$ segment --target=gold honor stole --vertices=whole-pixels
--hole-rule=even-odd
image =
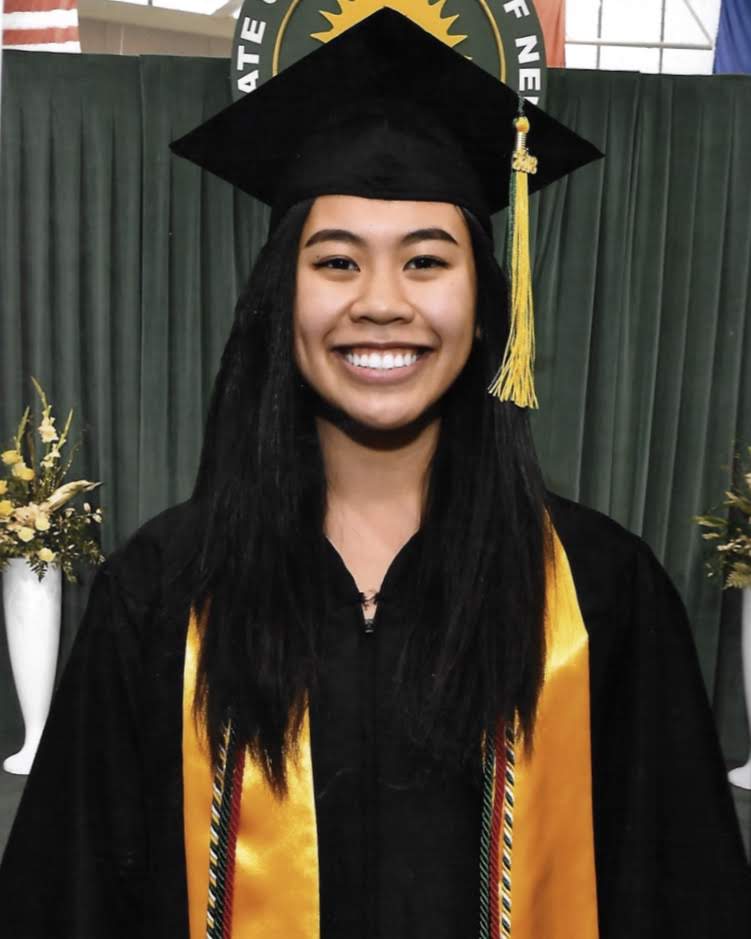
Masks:
[[[592,804],[588,637],[581,614],[568,559],[555,532],[553,554],[547,570],[545,623],[548,647],[544,683],[539,701],[532,756],[517,747],[514,771],[513,842],[511,864],[511,935],[516,939],[598,939]],[[258,936],[267,939],[319,939],[318,850],[309,726],[307,714],[300,735],[297,755],[289,767],[287,798],[281,800],[273,794],[256,764],[246,755],[241,793],[231,909],[233,938]],[[198,617],[191,609],[185,654],[182,728],[184,831],[190,931],[190,939],[204,939],[207,933],[210,836],[213,776],[205,732],[192,717],[200,638]]]

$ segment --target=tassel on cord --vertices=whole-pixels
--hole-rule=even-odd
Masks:
[[[499,721],[496,730],[487,733],[483,742],[483,789],[480,848],[480,916],[479,939],[512,939],[512,871],[515,771],[515,732],[513,722]]]
[[[503,401],[511,401],[520,407],[538,408],[538,403],[534,386],[533,370],[535,351],[534,322],[529,237],[529,202],[528,175],[537,172],[537,159],[529,153],[526,147],[526,137],[529,130],[529,120],[523,113],[515,117],[516,138],[511,167],[507,244],[507,268],[510,278],[510,330],[501,366],[488,392]]]

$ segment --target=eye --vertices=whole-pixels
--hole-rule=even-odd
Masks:
[[[344,257],[334,257],[316,261],[313,265],[315,269],[326,269],[347,271],[358,270],[356,263],[351,259]]]
[[[407,263],[406,268],[410,268],[418,270],[424,270],[439,267],[447,268],[448,264],[444,259],[432,256],[419,256],[412,259]]]

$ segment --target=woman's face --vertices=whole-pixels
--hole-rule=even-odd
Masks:
[[[299,246],[294,313],[294,354],[297,365],[307,382],[325,401],[357,423],[372,430],[394,430],[408,426],[443,396],[464,367],[471,349],[475,328],[476,275],[470,236],[464,217],[456,206],[445,203],[375,200],[352,196],[328,195],[316,198],[303,230]]]

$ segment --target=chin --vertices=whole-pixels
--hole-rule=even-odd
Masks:
[[[322,415],[331,420],[352,436],[376,435],[381,436],[407,434],[418,432],[438,417],[438,405],[428,405],[424,408],[407,410],[391,408],[374,410],[366,409],[353,409],[327,404]]]
[[[372,433],[395,433],[408,430],[419,425],[423,427],[423,422],[418,418],[413,417],[373,418],[363,417],[361,420],[353,419],[352,424]]]

